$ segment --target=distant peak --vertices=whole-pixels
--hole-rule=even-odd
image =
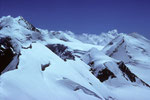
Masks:
[[[115,30],[111,30],[107,32],[102,32],[101,35],[103,37],[109,37],[113,38],[119,35],[118,31],[116,30],[118,29],[113,29]]]
[[[2,16],[0,19],[1,20],[5,19],[6,18],[12,18],[11,15],[7,15],[9,16]]]
[[[110,31],[108,31],[108,34],[110,34],[114,36],[118,35],[118,30],[116,29]]]
[[[16,17],[16,19],[23,19],[23,20],[25,19],[21,16],[17,16],[19,17]]]

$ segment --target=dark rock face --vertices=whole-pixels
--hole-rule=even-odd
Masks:
[[[111,78],[115,78],[117,77],[113,74],[115,73],[113,73],[108,69],[106,68],[101,71],[99,71],[98,75],[96,77],[102,82],[106,81],[107,79],[108,81],[109,76]]]
[[[0,30],[4,27],[0,26]]]
[[[48,64],[44,64],[44,66],[42,63],[41,67],[42,72],[43,71],[50,65],[50,61]]]
[[[120,61],[122,62],[119,62],[117,63],[119,67],[119,68],[122,72],[124,77],[125,77],[125,74],[131,82],[136,82],[136,79],[139,79],[143,85],[146,85],[144,86],[150,87],[149,85],[142,80],[129,70],[129,68],[123,63],[125,62]]]
[[[16,54],[18,55],[15,55],[11,61],[1,73],[2,74],[9,71],[13,70],[18,69],[19,62],[19,58],[20,54]]]
[[[12,47],[10,40],[11,42],[11,38],[7,37],[3,38],[0,38],[0,73],[3,71],[12,60],[15,55],[13,50],[15,49]]]
[[[68,59],[73,60],[75,60],[75,58],[72,54],[72,52],[67,50],[68,48],[69,47],[59,44],[50,44],[45,46],[47,46],[47,47],[60,57],[65,61]]]
[[[136,82],[136,80],[137,76],[132,73],[124,63],[125,62],[121,62],[117,63],[119,66],[119,68],[122,72],[124,77],[126,74],[131,82]]]
[[[113,45],[113,44],[112,40],[111,43],[110,41],[108,45]]]
[[[116,77],[113,72],[112,72],[106,67],[105,69],[101,70],[98,71],[98,74],[96,74],[98,69],[97,68],[93,68],[94,64],[94,61],[92,61],[87,64],[90,66],[91,66],[90,72],[95,76],[102,82],[103,82],[109,79],[110,78],[116,78]],[[105,63],[104,65],[106,66]]]
[[[93,66],[94,65],[94,61],[88,63],[89,66]]]
[[[119,47],[122,46],[123,43],[125,42],[123,38],[121,42],[117,47],[116,47],[114,51],[110,54],[109,55],[110,57],[114,56],[112,55],[117,52]],[[110,44],[108,45],[110,45],[114,44],[110,42]]]

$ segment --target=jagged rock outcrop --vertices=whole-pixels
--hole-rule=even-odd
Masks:
[[[0,74],[1,74],[10,70],[16,69],[17,67],[17,65],[19,61],[18,62],[19,56],[20,55],[16,52],[14,47],[13,46],[11,41],[13,40],[9,37],[0,37]]]
[[[64,60],[66,61],[67,59],[74,60],[75,60],[75,58],[72,53],[72,52],[68,50],[68,47],[60,44],[50,44],[45,46],[47,46],[47,47],[60,57]]]

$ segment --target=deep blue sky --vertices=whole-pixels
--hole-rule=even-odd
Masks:
[[[144,35],[145,36],[150,39],[150,0],[0,0],[0,17],[3,16],[10,15],[14,17],[18,16],[22,16],[27,20],[37,27],[50,30],[70,30],[74,32],[75,33],[90,33],[99,34],[102,32],[106,32],[109,30],[116,29],[120,32],[127,32],[125,33],[137,32]]]

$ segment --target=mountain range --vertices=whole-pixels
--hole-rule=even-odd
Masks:
[[[150,100],[150,40],[141,35],[137,33],[125,34],[127,33],[120,33],[115,29],[106,33],[101,33],[100,35],[83,33],[84,34],[75,34],[70,31],[51,31],[43,29],[38,28],[33,25],[20,16],[14,18],[10,16],[3,16],[0,20],[0,100]]]

